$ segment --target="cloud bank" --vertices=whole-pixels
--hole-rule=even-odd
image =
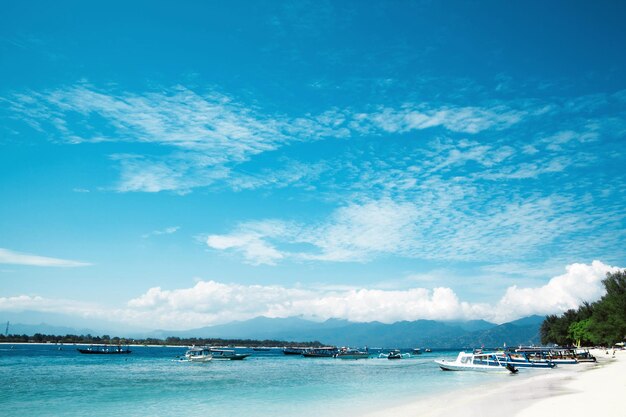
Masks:
[[[53,300],[35,296],[0,297],[0,311],[32,310],[74,314],[105,319],[116,316],[127,324],[172,329],[185,329],[249,319],[257,316],[278,317],[301,316],[316,320],[336,318],[359,322],[376,321],[390,323],[402,320],[430,319],[435,320],[465,320],[480,319],[500,323],[535,314],[543,315],[561,312],[579,306],[583,301],[594,302],[605,293],[601,282],[608,273],[621,269],[594,260],[590,265],[576,263],[567,266],[564,274],[552,278],[543,286],[532,288],[509,287],[497,303],[493,304],[467,302],[460,299],[453,289],[444,287],[389,290],[358,288],[335,289],[291,288],[282,286],[229,284],[212,281],[199,281],[193,287],[169,290],[156,287],[129,301],[125,307],[117,310],[66,300]]]

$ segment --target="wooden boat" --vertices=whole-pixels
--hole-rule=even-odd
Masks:
[[[102,355],[105,354],[109,355],[116,354],[129,354],[132,352],[127,348],[125,349],[120,346],[111,346],[104,345],[100,346],[91,346],[85,349],[76,348],[82,354],[98,354]]]

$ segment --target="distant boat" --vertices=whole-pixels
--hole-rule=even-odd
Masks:
[[[90,346],[89,348],[83,349],[78,348],[77,350],[82,354],[130,354],[131,350],[127,348],[125,349],[120,346],[110,346],[104,345],[102,346]]]
[[[407,354],[402,354],[400,350],[395,349],[393,350],[392,350],[387,353],[381,353],[380,352],[379,357],[385,358],[386,357],[387,359],[394,360],[406,358],[410,357],[410,354],[406,353]]]
[[[191,348],[185,353],[185,357],[187,361],[192,362],[198,362],[202,363],[211,361],[213,359],[213,355],[210,349],[206,348]]]
[[[255,351],[269,351],[272,349],[268,347],[253,347],[252,349]]]
[[[285,347],[283,350],[283,354],[288,355],[302,355],[307,349],[308,348],[292,347]]]
[[[322,347],[324,348],[309,349],[302,353],[302,356],[310,358],[332,358],[338,353],[338,349],[335,347]]]
[[[366,351],[360,351],[356,349],[344,348],[342,348],[339,352],[335,354],[335,357],[341,359],[365,359],[369,358],[369,353],[366,348]]]
[[[242,360],[251,355],[249,354],[239,354],[234,351],[235,350],[217,349],[211,348],[210,351],[212,354],[214,360]]]
[[[415,348],[412,350],[412,354],[416,354],[417,355],[422,353],[421,349],[419,348]]]
[[[423,351],[427,353],[433,352],[432,351],[432,350],[428,348],[427,348]]]
[[[518,372],[515,366],[501,359],[495,353],[483,353],[479,354],[460,352],[455,361],[439,360],[433,361],[438,364],[442,370],[449,371],[474,371],[489,372],[512,373]]]

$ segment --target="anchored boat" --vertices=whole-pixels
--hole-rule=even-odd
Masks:
[[[213,358],[213,356],[210,349],[206,348],[192,348],[185,353],[185,357],[187,361],[192,362],[198,362],[202,363],[211,361]]]

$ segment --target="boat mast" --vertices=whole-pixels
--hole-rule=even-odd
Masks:
[[[9,321],[7,321],[5,333],[5,336],[8,336],[9,326]]]

